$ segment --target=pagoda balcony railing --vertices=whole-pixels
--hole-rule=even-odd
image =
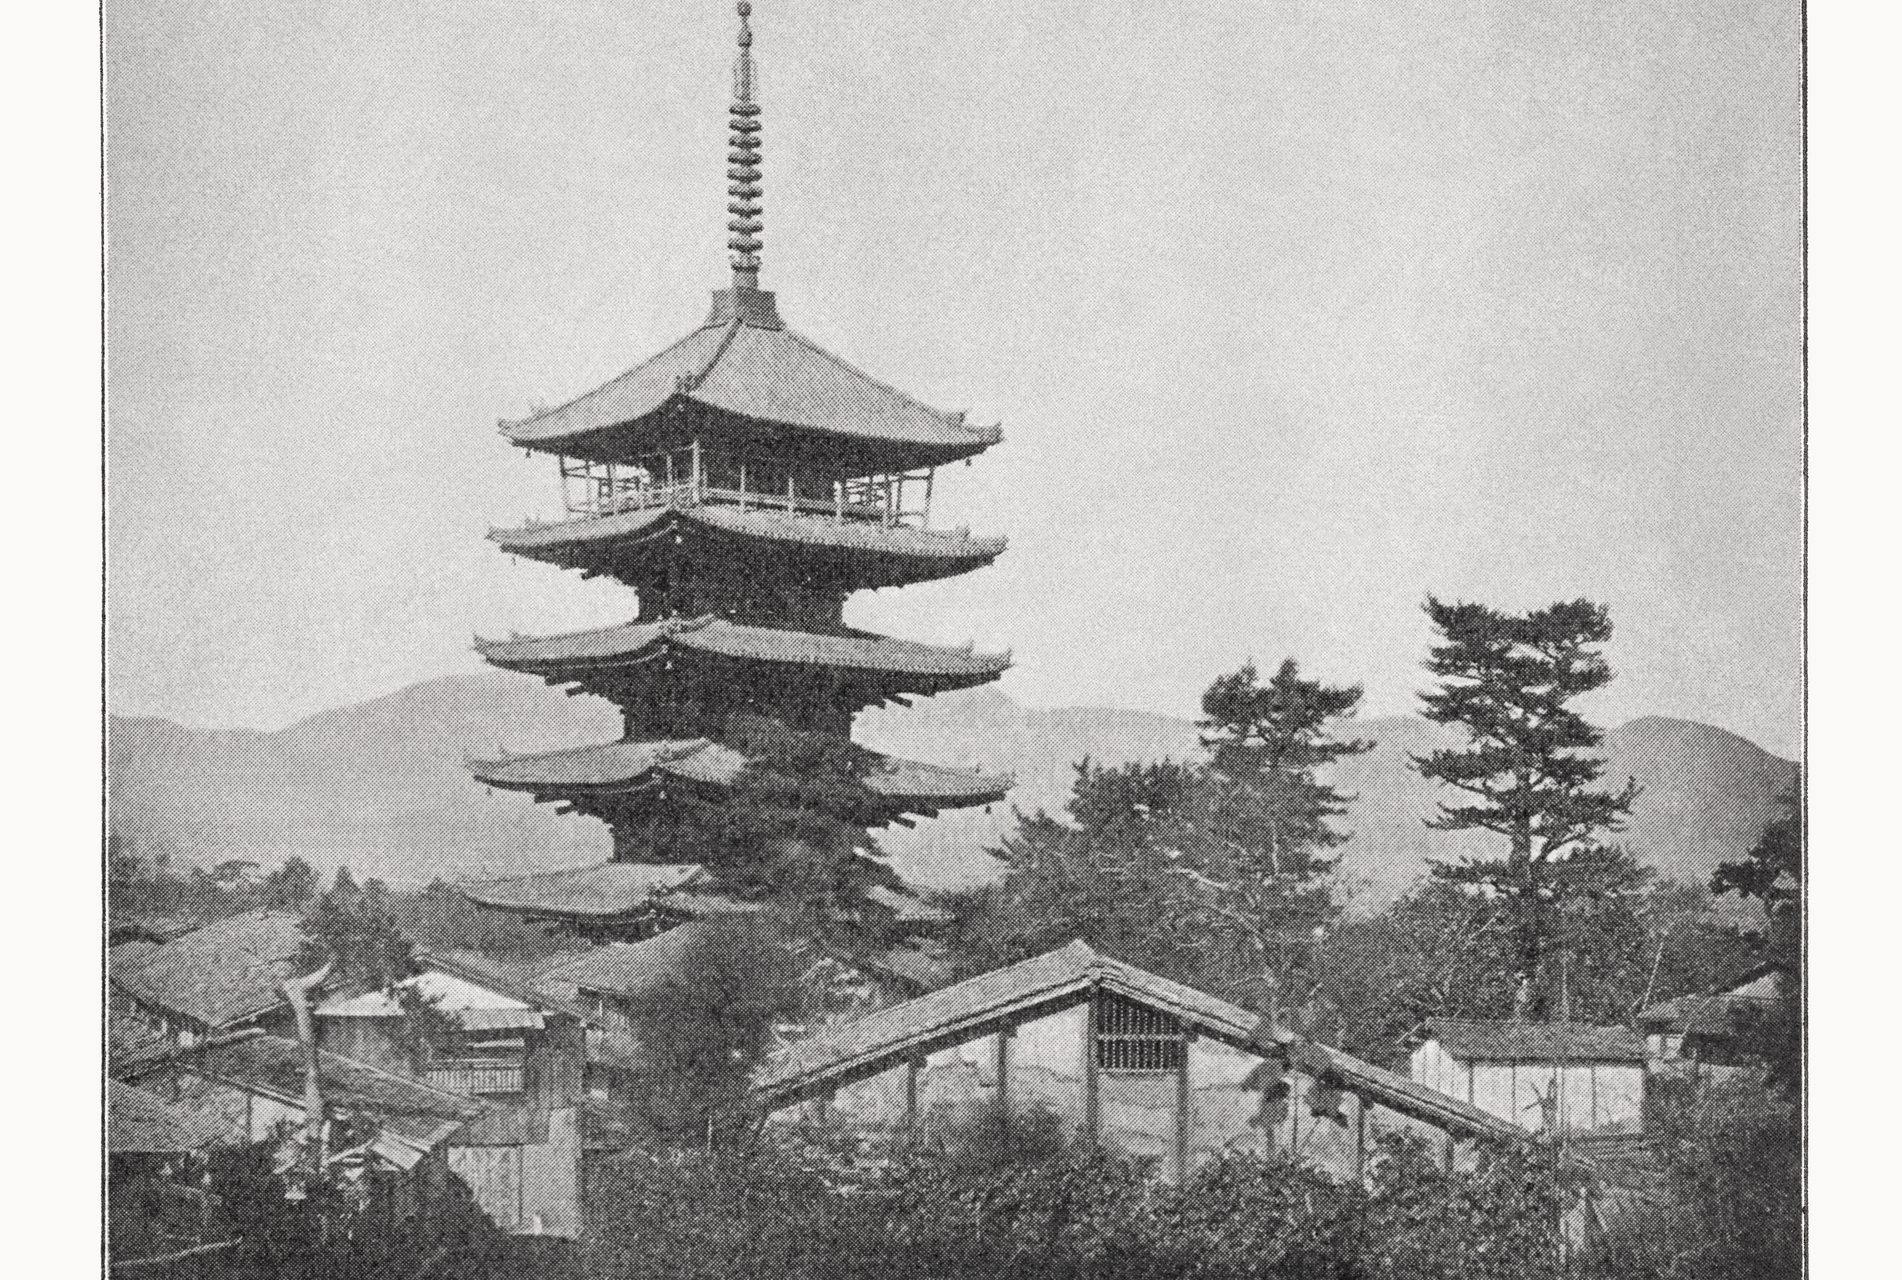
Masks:
[[[623,464],[565,457],[559,458],[564,506],[569,518],[591,518],[670,506],[720,504],[754,510],[777,511],[892,527],[922,527],[927,524],[935,470],[929,469],[842,478],[815,477],[703,452],[696,446]]]

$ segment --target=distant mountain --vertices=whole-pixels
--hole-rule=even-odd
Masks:
[[[407,883],[552,868],[606,856],[606,828],[508,793],[487,794],[462,768],[463,755],[547,749],[609,739],[620,730],[617,710],[596,698],[572,698],[518,677],[496,673],[441,678],[356,705],[326,711],[277,732],[196,730],[154,718],[112,717],[109,750],[110,805],[114,823],[133,836],[171,845],[192,861],[242,856],[270,865],[295,852],[326,871],[345,862],[358,873]],[[1192,722],[1152,713],[1102,708],[1029,709],[988,688],[943,695],[906,710],[878,710],[860,716],[857,737],[875,749],[937,762],[1008,771],[1018,780],[1008,804],[946,816],[884,837],[900,869],[922,884],[945,886],[981,880],[996,869],[982,850],[1013,826],[1015,808],[1061,810],[1077,760],[1086,756],[1106,764],[1192,755],[1198,747]],[[1698,881],[1752,844],[1796,767],[1732,733],[1694,722],[1646,716],[1607,733],[1608,775],[1633,776],[1646,788],[1624,839],[1644,861],[1677,878]],[[1410,769],[1407,756],[1453,740],[1451,733],[1418,718],[1396,717],[1357,721],[1355,732],[1376,742],[1374,750],[1340,765],[1336,781],[1357,797],[1344,823],[1356,836],[1343,850],[1342,869],[1367,907],[1404,892],[1429,862],[1485,848],[1482,837],[1428,831],[1421,819],[1433,811],[1438,789]]]

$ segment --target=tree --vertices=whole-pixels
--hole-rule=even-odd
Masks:
[[[1581,599],[1515,615],[1474,603],[1446,603],[1429,596],[1424,608],[1441,636],[1426,664],[1441,686],[1422,696],[1426,718],[1465,729],[1468,743],[1412,758],[1421,774],[1463,793],[1462,803],[1443,804],[1427,825],[1438,830],[1487,830],[1507,839],[1505,854],[1434,865],[1434,876],[1502,901],[1511,917],[1512,963],[1526,986],[1530,1016],[1545,1017],[1556,1002],[1561,977],[1549,962],[1563,946],[1568,916],[1642,889],[1645,875],[1624,849],[1602,843],[1601,836],[1619,831],[1640,790],[1634,778],[1616,791],[1595,789],[1604,761],[1590,753],[1604,736],[1569,704],[1611,681],[1612,671],[1599,649],[1612,637],[1607,607]]]
[[[307,940],[300,956],[300,968],[309,969],[329,964],[336,982],[387,991],[417,972],[413,942],[400,930],[389,894],[379,879],[359,889],[347,867],[340,867],[332,887],[311,904],[300,923]]]
[[[318,878],[315,869],[298,855],[293,854],[267,876],[262,886],[260,897],[263,906],[276,909],[303,910],[318,893]]]
[[[965,972],[979,972],[1020,960],[1078,939],[1128,961],[1164,974],[1219,987],[1229,966],[1218,951],[1221,940],[1179,925],[1189,891],[1169,855],[1195,837],[1192,810],[1203,773],[1198,766],[1171,761],[1105,767],[1086,759],[1078,763],[1064,819],[1042,812],[1019,816],[1019,827],[988,851],[1006,867],[1001,882],[947,898],[955,920],[949,938]]]
[[[1363,694],[1359,686],[1333,686],[1300,677],[1297,662],[1288,658],[1264,686],[1252,662],[1215,680],[1203,694],[1202,744],[1209,752],[1208,767],[1195,780],[1193,803],[1181,808],[1201,828],[1172,852],[1179,871],[1193,887],[1191,915],[1253,956],[1257,973],[1273,983],[1282,984],[1291,966],[1313,949],[1304,940],[1331,919],[1337,910],[1326,876],[1337,861],[1330,853],[1349,838],[1330,822],[1345,811],[1348,799],[1316,771],[1371,749],[1372,741],[1332,737],[1334,723],[1352,716]]]
[[[871,889],[903,887],[867,829],[888,819],[891,807],[864,782],[875,755],[836,734],[805,732],[764,716],[731,716],[723,739],[749,759],[724,798],[716,802],[680,796],[667,821],[672,824],[659,842],[670,849],[687,850],[719,878],[723,891],[748,901],[774,906],[800,920],[802,930],[827,935],[844,950],[857,950],[857,943],[877,944],[893,921],[892,912],[871,896]]]
[[[681,960],[630,1009],[629,1029],[640,1050],[629,1090],[637,1116],[647,1130],[663,1140],[697,1145],[710,1139],[738,1137],[748,1116],[752,1075],[774,1043],[775,1025],[800,1013],[804,1005],[799,967],[789,945],[793,933],[782,919],[753,916],[721,918],[681,927],[692,931]]]
[[[1720,864],[1712,877],[1711,890],[1717,894],[1732,893],[1757,901],[1764,910],[1764,925],[1751,938],[1760,962],[1774,967],[1780,1000],[1759,1025],[1737,1027],[1749,1045],[1769,1063],[1771,1083],[1800,1098],[1802,1093],[1803,1035],[1802,922],[1804,822],[1802,780],[1799,774],[1779,799],[1783,811],[1766,825],[1755,844],[1742,860]]]

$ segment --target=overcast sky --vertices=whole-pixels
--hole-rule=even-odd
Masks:
[[[1112,704],[1188,714],[1209,677],[1251,656],[1366,684],[1368,714],[1412,711],[1429,634],[1418,604],[1427,592],[1520,608],[1581,595],[1610,603],[1618,681],[1591,708],[1607,724],[1650,712],[1707,720],[1794,755],[1801,735],[1798,5],[1741,0],[938,3],[758,0],[753,18],[763,73],[767,226],[763,277],[794,329],[931,403],[1004,424],[1004,444],[940,480],[939,520],[1012,539],[998,564],[960,580],[859,597],[848,620],[910,637],[1014,650],[1005,689],[1027,704]],[[556,512],[555,464],[504,449],[494,423],[590,388],[695,327],[725,275],[724,111],[734,18],[722,0],[334,0],[269,3],[108,2],[110,701],[115,711],[262,729],[477,663],[470,635],[558,631],[627,617],[626,589],[501,556],[485,529]]]

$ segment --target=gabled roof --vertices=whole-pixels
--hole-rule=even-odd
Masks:
[[[606,919],[637,914],[650,908],[657,897],[696,880],[704,871],[698,864],[665,865],[622,862],[610,862],[591,866],[457,885],[459,892],[481,905],[530,914]]]
[[[201,1116],[172,1107],[157,1096],[137,1087],[107,1079],[107,1147],[112,1154],[176,1154],[196,1151],[219,1142],[225,1136],[223,1128]]]
[[[967,532],[930,530],[788,512],[755,505],[745,509],[727,503],[709,503],[658,505],[617,514],[491,530],[487,537],[511,553],[561,561],[606,543],[653,538],[679,526],[697,527],[713,533],[826,550],[843,554],[945,563],[941,569],[914,568],[903,575],[906,581],[958,573],[995,558],[1008,547],[1003,537],[970,537]]]
[[[225,919],[193,931],[113,967],[110,978],[114,985],[150,1006],[191,1019],[213,1030],[268,1012],[284,1002],[278,985],[290,975],[296,957],[305,942],[297,916],[286,911],[261,910]]]
[[[1010,666],[1010,656],[978,653],[969,648],[949,648],[861,633],[825,634],[735,623],[709,616],[637,622],[546,637],[519,637],[506,641],[476,640],[476,648],[487,661],[509,669],[568,671],[593,666],[609,667],[639,662],[666,650],[675,648],[720,657],[760,662],[929,677],[945,685],[975,683],[993,678]]]
[[[934,461],[946,462],[976,454],[1001,439],[1001,430],[969,427],[961,414],[939,411],[862,372],[781,324],[771,294],[749,288],[717,291],[712,312],[702,327],[603,385],[557,407],[501,424],[502,433],[514,444],[585,456],[604,434],[637,435],[641,422],[671,403],[692,404],[766,426],[873,444],[903,446]]]
[[[747,764],[747,758],[729,747],[704,739],[624,741],[469,763],[475,778],[491,786],[548,794],[566,791],[628,791],[664,776],[715,787],[732,787]],[[988,803],[1002,798],[1010,786],[1010,779],[870,753],[872,761],[862,780],[868,791],[895,804],[943,807]]]
[[[900,1060],[926,1044],[950,1041],[1002,1017],[1100,987],[1171,1013],[1207,1033],[1238,1043],[1246,1042],[1258,1019],[1254,1014],[1218,998],[1103,955],[1079,940],[1059,949],[949,986],[819,1033],[792,1046],[761,1086],[769,1096],[793,1092],[812,1082],[869,1069],[877,1063]]]
[[[401,1164],[413,1163],[413,1156],[432,1148],[488,1109],[479,1101],[327,1052],[319,1052],[319,1077],[326,1108],[334,1114],[356,1114],[369,1118],[411,1150],[389,1153]],[[212,1044],[179,1059],[180,1070],[302,1107],[304,1082],[304,1050],[297,1041],[273,1035],[256,1035]]]
[[[545,1025],[543,1015],[529,1003],[452,974],[427,969],[397,985],[416,992],[465,1030],[470,1032],[539,1029]],[[337,1019],[402,1017],[405,1011],[394,993],[374,990],[323,1004],[316,1010],[317,1016]]]
[[[1630,1028],[1577,1023],[1435,1020],[1428,1023],[1427,1032],[1452,1056],[1470,1061],[1511,1062],[1644,1062],[1648,1056],[1642,1039]]]
[[[1368,1097],[1388,1109],[1419,1119],[1460,1136],[1529,1141],[1532,1136],[1529,1130],[1446,1093],[1323,1044],[1283,1030],[1272,1034],[1264,1028],[1256,1030],[1255,1042],[1263,1048],[1277,1047],[1292,1064],[1314,1077]]]

